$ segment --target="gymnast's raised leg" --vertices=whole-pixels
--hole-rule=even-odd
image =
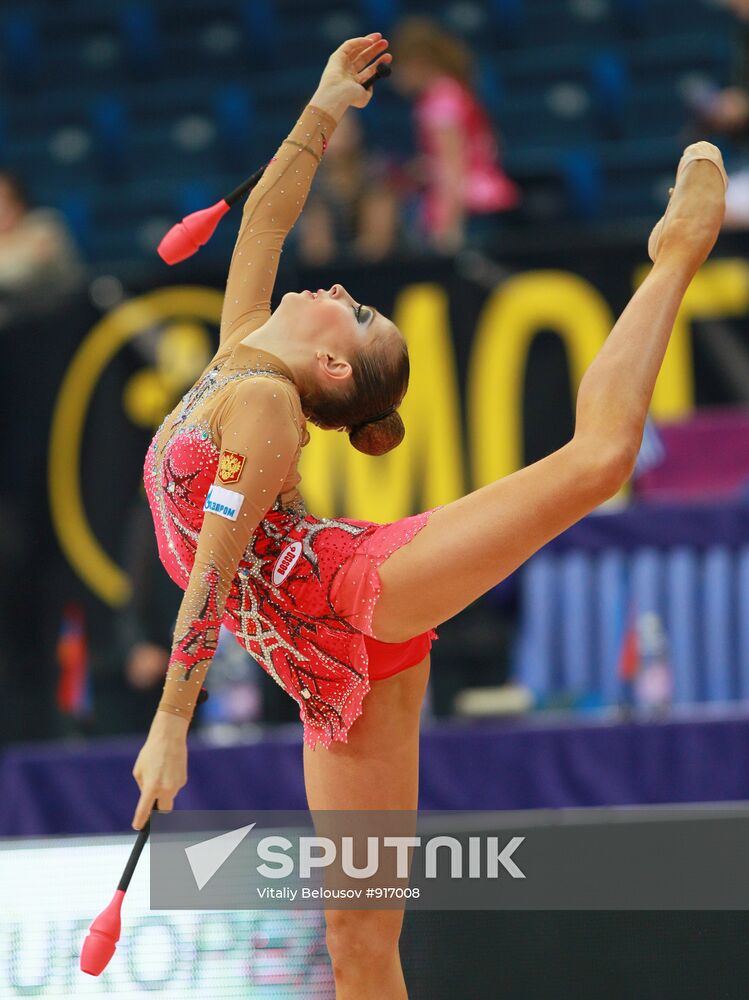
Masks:
[[[718,149],[705,142],[694,144],[684,153],[666,218],[656,226],[650,246],[655,265],[626,308],[578,387],[575,436],[566,446],[538,462],[434,511],[426,525],[411,541],[391,554],[379,568],[382,590],[373,615],[372,632],[380,641],[395,642],[436,626],[449,619],[512,572],[542,546],[619,490],[633,471],[652,394],[678,310],[689,283],[715,243],[724,213],[725,176]]]

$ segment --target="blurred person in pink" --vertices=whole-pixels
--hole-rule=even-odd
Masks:
[[[724,4],[737,18],[732,65],[732,80],[730,85],[723,87],[699,78],[687,88],[686,99],[694,117],[689,138],[703,133],[707,130],[720,137],[726,153],[730,182],[726,195],[726,211],[723,225],[725,229],[744,230],[749,229],[749,0],[724,0]]]
[[[471,86],[473,57],[466,45],[428,18],[412,17],[401,22],[396,30],[393,47],[395,56],[393,80],[400,93],[414,100],[414,120],[420,157],[417,168],[423,191],[420,209],[420,222],[428,243],[439,252],[450,253],[459,250],[474,231],[486,232],[499,214],[518,207],[520,190],[501,168],[499,136]]]

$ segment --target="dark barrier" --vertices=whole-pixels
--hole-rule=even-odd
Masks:
[[[459,996],[475,1000],[544,1000],[550,996],[562,1000],[663,1000],[677,997],[681,1000],[741,1000],[746,994],[746,978],[749,971],[745,942],[749,926],[749,914],[726,912],[618,912],[498,913],[458,912],[407,912],[401,939],[401,952],[410,1000],[451,1000]]]

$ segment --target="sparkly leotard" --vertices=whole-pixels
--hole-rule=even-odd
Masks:
[[[299,215],[321,156],[336,122],[322,110],[307,106],[246,203],[229,273],[221,323],[221,345],[212,362],[158,429],[146,456],[144,476],[161,558],[172,579],[185,590],[159,709],[190,718],[217,644],[219,628],[224,623],[276,681],[298,702],[307,745],[347,739],[348,730],[361,711],[371,678],[388,676],[423,659],[437,633],[432,630],[401,644],[382,643],[372,636],[372,614],[380,587],[377,566],[425,524],[432,510],[385,525],[349,519],[320,519],[309,513],[297,488],[299,455],[309,438],[301,402],[290,371],[281,359],[246,342],[248,335],[270,316],[270,298],[284,237]]]

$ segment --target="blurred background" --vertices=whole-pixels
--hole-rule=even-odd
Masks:
[[[141,481],[145,450],[158,423],[207,363],[216,345],[222,293],[240,216],[232,213],[195,257],[171,269],[155,253],[160,238],[181,216],[214,203],[270,157],[311,95],[329,52],[347,37],[379,29],[391,40],[395,70],[363,112],[350,111],[330,144],[303,216],[284,249],[276,293],[339,282],[392,317],[409,341],[413,380],[403,408],[407,438],[393,454],[373,460],[315,429],[301,466],[303,493],[313,513],[389,521],[452,499],[544,456],[570,439],[578,380],[648,268],[646,238],[664,207],[683,146],[704,137],[721,146],[731,179],[724,233],[687,294],[657,388],[635,475],[622,493],[542,550],[512,577],[439,629],[423,723],[421,808],[520,809],[749,799],[749,414],[749,4],[743,0],[148,0],[93,6],[80,0],[27,0],[0,5],[0,325],[2,452],[0,467],[0,838],[117,834],[128,829],[137,790],[130,771],[158,701],[180,594],[160,566]],[[192,780],[179,798],[189,808],[303,808],[304,801],[297,706],[226,636],[207,679],[211,696],[195,718]],[[79,988],[64,947],[52,979],[36,978],[36,943],[22,959],[0,961],[0,995],[62,995]],[[285,947],[297,931],[282,924],[252,931],[253,956],[271,948],[278,961],[250,996],[309,996],[328,987],[297,970],[280,993]],[[701,966],[675,962],[684,986],[671,994],[657,985],[664,969],[642,945],[640,996],[735,995],[702,987]],[[668,952],[728,947],[729,932],[671,920]],[[637,934],[653,943],[653,927],[596,924],[606,955]],[[560,964],[583,932],[580,921],[552,930]],[[316,962],[326,965],[317,928],[301,921]],[[534,996],[530,963],[507,996]],[[414,944],[413,977],[435,970]],[[431,926],[434,942],[458,933],[455,923]],[[240,921],[230,933],[247,942],[250,930]]]

